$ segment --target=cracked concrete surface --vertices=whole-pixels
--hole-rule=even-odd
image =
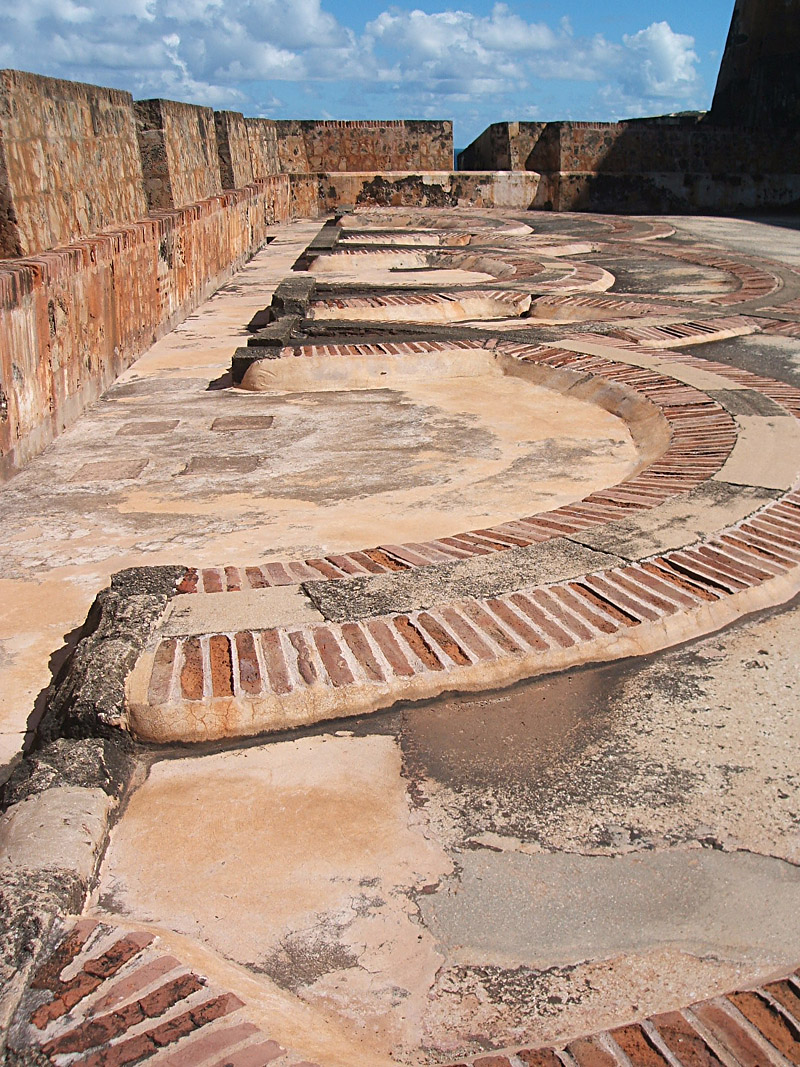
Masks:
[[[247,965],[365,1043],[365,1057],[392,1055],[409,1064],[429,1063],[528,1041],[551,1042],[637,1014],[661,1011],[794,963],[800,931],[796,905],[800,885],[800,735],[795,713],[800,671],[794,652],[799,606],[640,663],[587,669],[498,692],[459,696],[395,711],[244,750],[156,761],[114,835],[101,882],[97,911],[191,934],[223,956]]]
[[[497,691],[457,695],[230,747],[138,750],[139,778],[112,836],[89,913],[122,927],[155,931],[170,950],[251,999],[274,1038],[328,1063],[425,1066],[479,1056],[495,1049],[555,1042],[722,992],[797,965],[800,852],[800,756],[796,604],[647,660],[582,669]],[[569,493],[599,451],[599,485],[637,457],[613,417],[564,407],[558,427],[546,403],[520,408],[516,382],[489,399],[479,378],[343,393],[262,396],[206,388],[220,375],[247,307],[264,306],[266,291],[311,230],[300,228],[250,268],[251,289],[234,285],[131,369],[101,404],[5,492],[28,508],[19,520],[6,516],[10,557],[2,584],[0,668],[13,685],[0,694],[14,745],[34,696],[50,677],[45,663],[111,571],[132,563],[236,564],[386,539],[387,509],[398,531],[439,531],[430,504],[463,525],[524,503],[527,512]],[[691,510],[678,498],[639,518],[540,546],[442,566],[433,579],[414,573],[320,584],[312,598],[328,619],[422,604],[446,588],[495,591],[537,568],[548,576],[693,539],[773,498],[774,490],[716,481],[694,491]],[[166,633],[317,616],[306,596],[293,588],[174,600]],[[618,292],[718,295],[733,288],[729,275],[645,256],[597,254],[593,258],[615,273]],[[693,351],[788,380],[796,374],[798,340],[758,336],[721,341]],[[121,462],[146,449],[153,476],[103,481],[101,469],[58,482],[56,475],[88,463],[114,427],[113,454]],[[751,224],[706,220],[703,236],[748,244]],[[597,233],[594,220],[546,217],[540,232]],[[387,438],[380,471],[364,470],[375,421]],[[733,387],[720,399],[748,420],[754,400]],[[389,284],[443,284],[441,274],[389,274]],[[242,433],[216,421],[242,415],[263,420]],[[724,378],[682,368],[705,386],[719,387]],[[11,613],[28,597],[26,627]],[[778,239],[776,255],[791,262],[792,248]],[[350,453],[331,448],[346,431]],[[704,220],[678,220],[686,234]],[[277,441],[291,454],[280,466]],[[272,480],[260,497],[256,480]]]

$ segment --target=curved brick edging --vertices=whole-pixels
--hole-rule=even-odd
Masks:
[[[46,1064],[71,1062],[83,1067],[114,1067],[144,1061],[160,1067],[325,1067],[326,1059],[315,1065],[283,1046],[250,1017],[246,1001],[205,978],[166,949],[152,933],[115,927],[86,918],[67,929],[34,975],[10,1028],[9,1046],[18,1056],[33,1048]],[[559,1046],[510,1048],[454,1061],[449,1067],[739,1067],[780,1067],[800,1062],[800,970],[739,990],[571,1040]]]
[[[800,502],[792,491],[745,519],[689,547],[542,586],[521,588],[499,595],[440,602],[426,611],[404,611],[345,622],[165,639],[141,659],[129,682],[130,728],[143,739],[162,742],[244,735],[374,710],[400,699],[424,699],[453,688],[480,689],[583,663],[651,652],[719,628],[742,614],[789,599],[800,587]],[[626,482],[551,513],[495,528],[504,542],[494,542],[491,529],[414,546],[383,546],[354,560],[349,573],[422,565],[513,549],[511,528],[541,542],[656,506],[670,497],[698,486],[719,470],[735,444],[732,419],[718,403],[695,388],[652,369],[563,349],[507,344],[497,348],[519,360],[578,370],[633,389],[659,406],[672,425],[672,440],[665,454]],[[724,367],[734,384],[760,385],[763,394],[800,412],[800,395],[789,387]],[[328,574],[325,561],[310,560],[303,566],[328,578],[346,574],[344,557],[333,557]],[[272,568],[261,572],[264,586],[273,578],[303,580],[297,570]],[[242,573],[228,568],[224,585],[242,585]],[[248,585],[259,584],[257,569],[244,569]],[[617,342],[619,355],[644,350]],[[685,354],[676,363],[701,369]],[[182,588],[188,590],[200,583],[190,574]]]
[[[521,1049],[470,1058],[449,1067],[556,1067],[724,1067],[783,1067],[800,1062],[800,970],[759,985],[649,1017],[643,1020],[575,1039],[561,1046]]]
[[[614,382],[658,405],[671,427],[672,440],[668,449],[656,461],[631,478],[545,513],[512,519],[503,523],[418,543],[390,544],[303,561],[275,562],[247,567],[211,567],[189,571],[180,588],[182,593],[235,591],[404,570],[531,545],[615,521],[632,511],[650,509],[677,495],[688,493],[721,468],[734,446],[736,437],[734,421],[717,402],[690,386],[667,375],[607,359],[557,348],[506,343],[426,342],[402,344],[309,346],[285,351],[283,356],[349,358],[375,355],[412,356],[446,351],[491,350],[514,357],[520,363],[534,363]]]

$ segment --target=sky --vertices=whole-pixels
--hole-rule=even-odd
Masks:
[[[520,120],[610,120],[709,108],[734,0],[703,0],[690,6],[685,0],[507,0],[503,2],[428,0],[419,6],[372,0],[97,0],[0,0],[0,66],[129,90],[137,98],[164,97],[271,118],[453,118],[456,147],[464,147],[492,122]]]

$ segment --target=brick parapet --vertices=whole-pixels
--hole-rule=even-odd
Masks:
[[[209,108],[161,99],[134,102],[137,131],[141,154],[144,186],[150,210],[167,210],[192,204],[222,191],[214,112]]]
[[[13,70],[0,71],[0,255],[32,255],[90,233],[133,221],[146,213],[141,166],[130,93],[56,79]]]
[[[136,222],[35,256],[0,264],[0,374],[5,398],[0,423],[0,479],[10,476],[51,441],[156,338],[166,332],[264,244],[269,226],[298,216],[316,214],[316,183],[300,183],[292,190],[289,177],[276,175],[240,189],[227,191],[177,210],[159,212]]]

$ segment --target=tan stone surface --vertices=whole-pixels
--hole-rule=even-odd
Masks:
[[[410,804],[401,775],[400,752],[392,739],[330,735],[196,759],[159,762],[131,801],[122,824],[115,830],[99,890],[99,906],[188,935],[217,952],[283,983],[310,986],[301,997],[367,1043],[366,1052],[385,1054],[397,1044],[415,1046],[428,991],[441,961],[432,938],[419,924],[409,894],[437,881],[451,870],[451,862],[438,845],[428,840],[423,823]]]

